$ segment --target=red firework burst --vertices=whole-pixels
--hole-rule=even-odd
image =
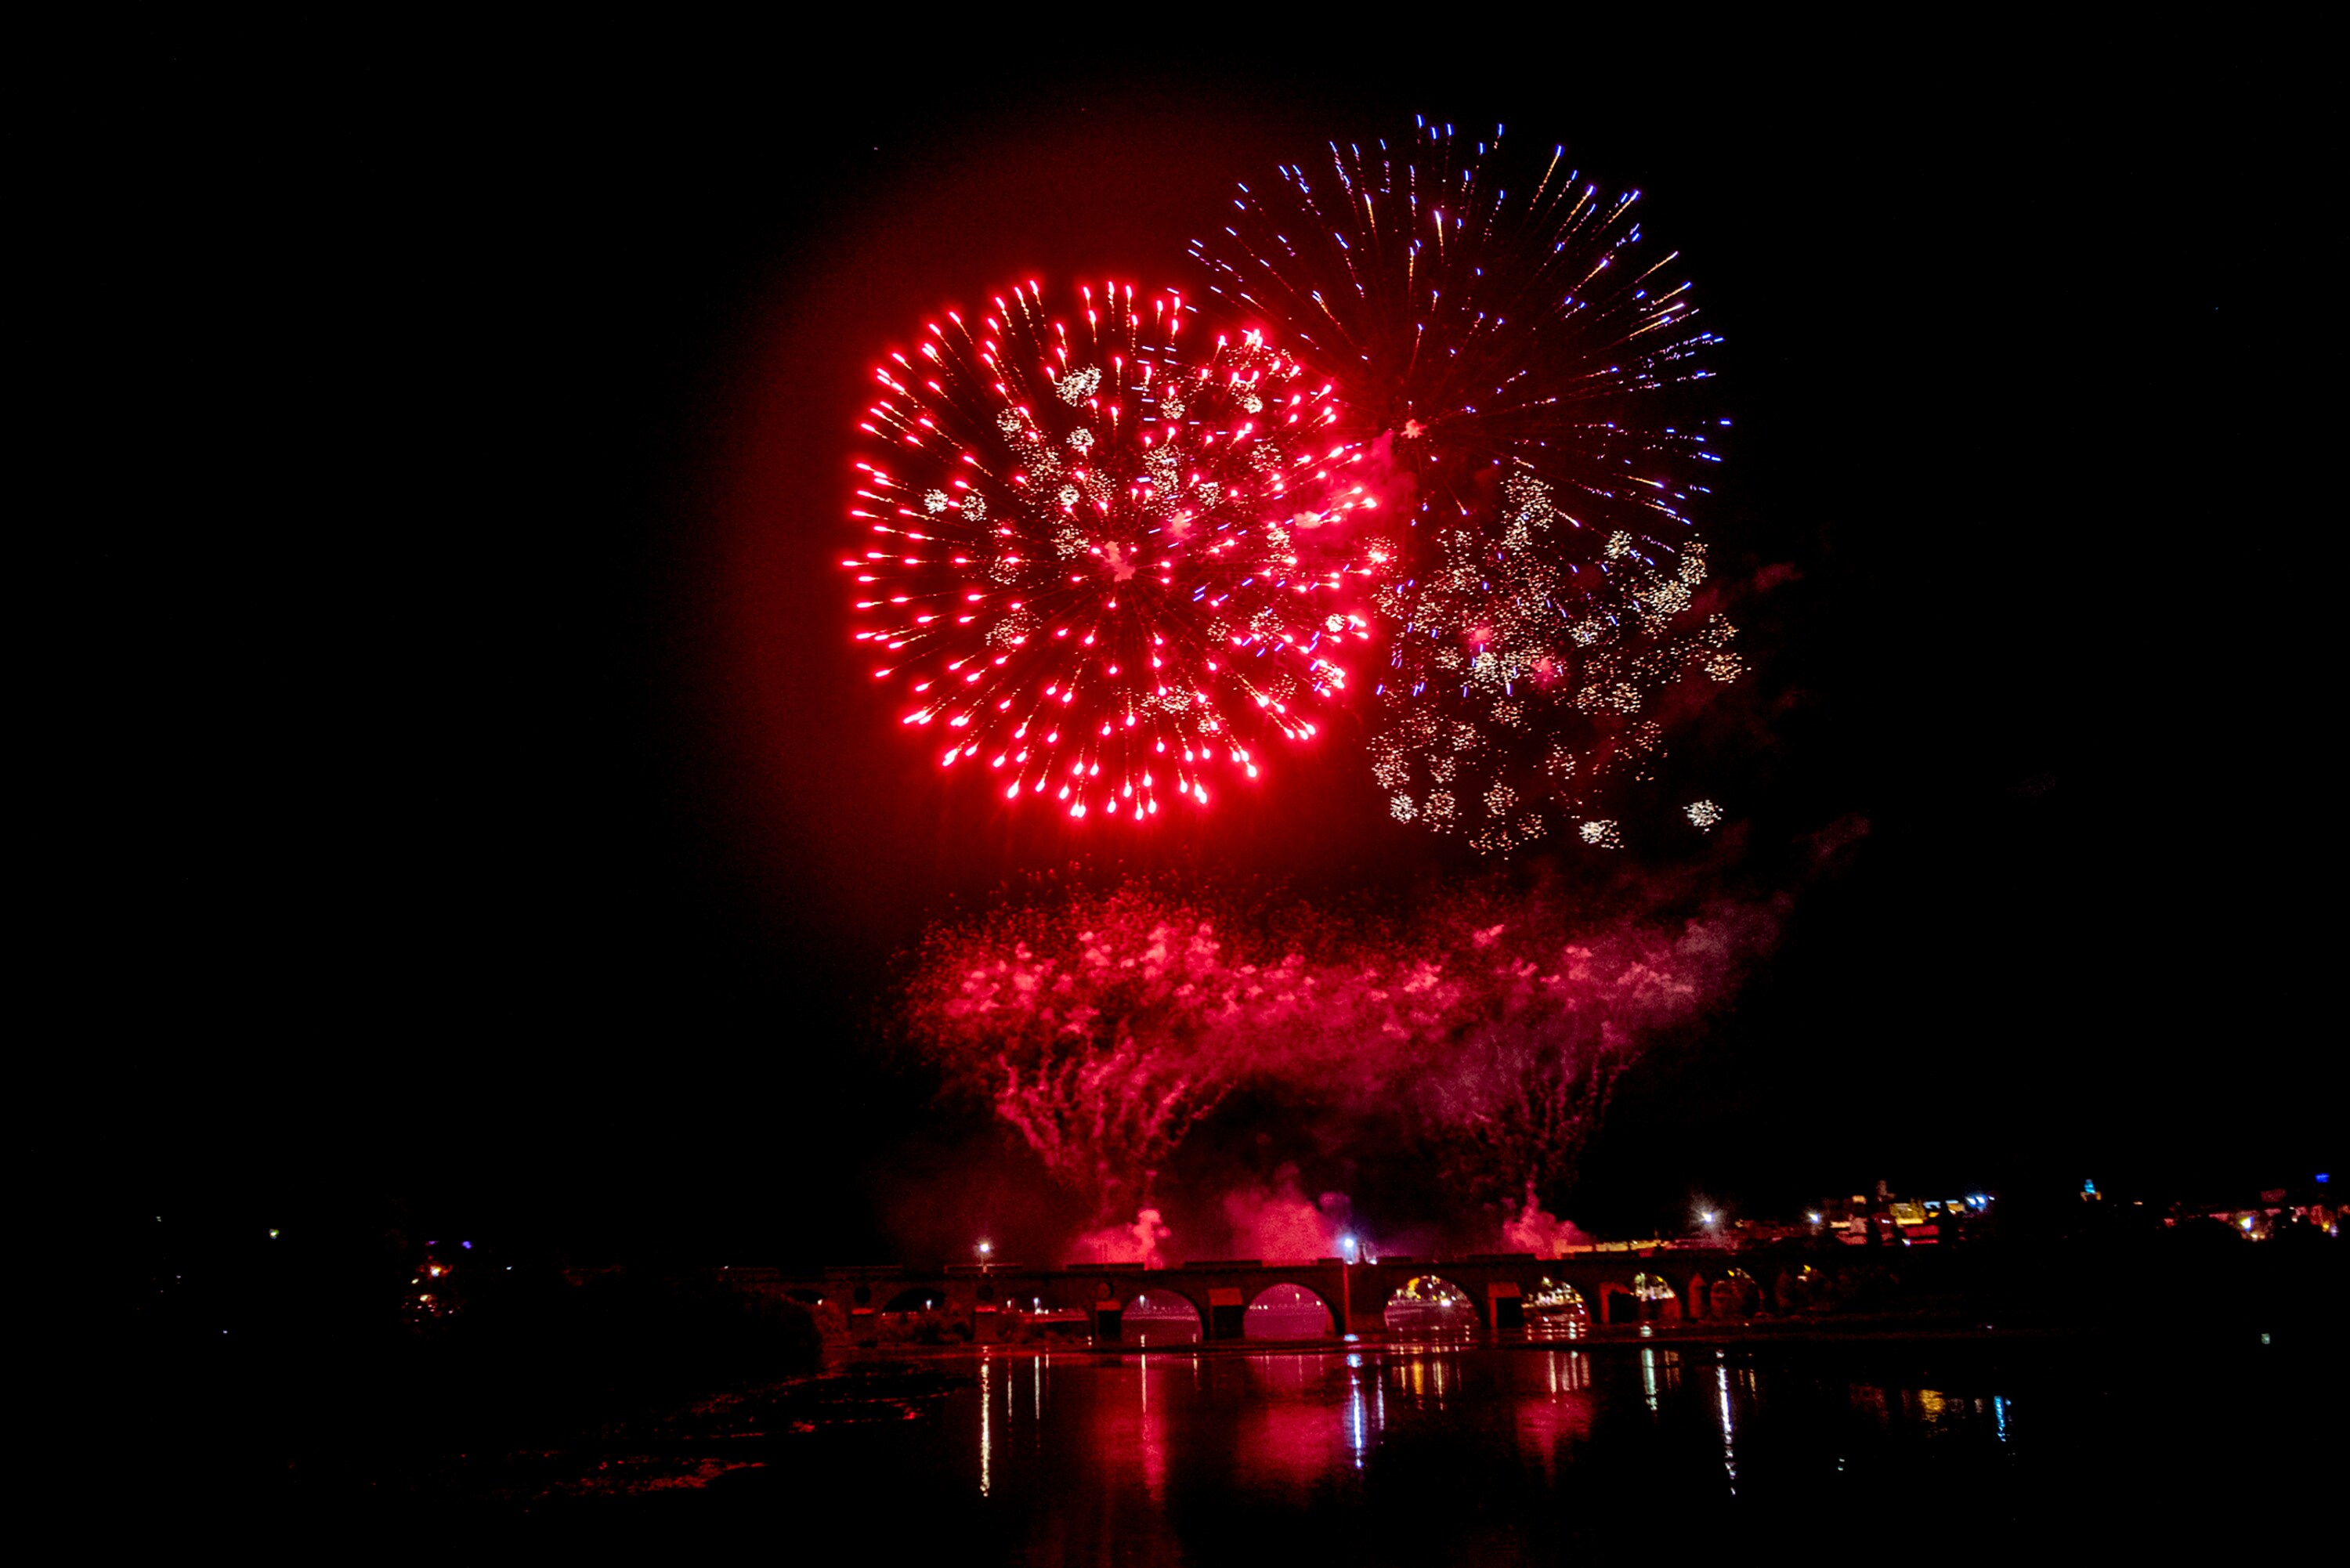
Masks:
[[[855,517],[872,535],[854,571],[878,679],[903,679],[914,700],[901,722],[944,732],[941,764],[987,768],[1007,801],[1045,794],[1075,819],[1097,810],[1146,823],[1168,792],[1207,805],[1220,771],[1256,778],[1268,738],[1310,739],[1315,705],[1347,686],[1342,657],[1368,633],[1371,572],[1347,547],[1353,514],[1378,503],[1349,473],[1360,451],[1331,436],[1330,387],[1311,383],[1295,359],[1257,334],[1215,339],[1194,359],[1184,353],[1200,327],[1178,295],[1137,297],[1131,285],[1084,289],[1070,320],[1050,319],[1032,282],[970,321],[952,310],[876,369],[880,391],[861,427],[879,446],[858,468]]]

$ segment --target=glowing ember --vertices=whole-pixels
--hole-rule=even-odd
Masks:
[[[1328,390],[1258,333],[1186,353],[1200,329],[1179,296],[1137,297],[1131,285],[1084,289],[1070,320],[1050,319],[1032,283],[971,320],[951,310],[907,353],[893,353],[875,371],[881,390],[861,428],[879,443],[860,471],[854,516],[869,535],[854,571],[876,678],[905,680],[914,700],[902,721],[941,736],[941,763],[980,769],[1007,801],[1042,796],[1074,819],[1097,811],[1141,824],[1178,798],[1206,806],[1227,783],[1258,776],[1270,736],[1300,742],[1315,734],[1315,708],[1347,689],[1351,657],[1369,636],[1367,579],[1379,569],[1348,556],[1349,524],[1379,503],[1356,475],[1360,451],[1332,434]]]

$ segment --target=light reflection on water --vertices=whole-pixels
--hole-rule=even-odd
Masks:
[[[1731,1374],[1722,1353],[1717,1352],[1718,1362],[1716,1377],[1724,1470],[1728,1480],[1730,1494],[1734,1497],[1737,1490],[1737,1470],[1734,1440],[1734,1426],[1731,1393]]]
[[[1253,1354],[1159,1347],[1119,1353],[994,1351],[972,1362],[934,1362],[871,1378],[875,1406],[894,1398],[890,1417],[803,1424],[762,1468],[728,1476],[729,1496],[787,1514],[920,1507],[925,1521],[971,1542],[969,1561],[1201,1561],[1309,1540],[1367,1562],[1462,1560],[1433,1521],[1472,1521],[1480,1539],[1510,1543],[1494,1561],[1557,1561],[1607,1518],[1881,1517],[1924,1496],[1963,1497],[1991,1518],[2028,1495],[2083,1496],[2084,1473],[2102,1465],[2108,1481],[2189,1463],[2225,1428],[2217,1419],[2184,1430],[2116,1416],[2115,1384],[2086,1381],[2056,1359],[2022,1382],[1988,1353],[1924,1369],[1910,1351],[1743,1348],[1587,1341],[1493,1345],[1288,1346]],[[919,1400],[890,1376],[931,1378]]]
[[[1291,1351],[1237,1356],[1143,1351],[1118,1357],[1028,1355],[1025,1367],[998,1366],[1003,1355],[982,1360],[977,1417],[978,1491],[984,1498],[997,1491],[998,1432],[1017,1419],[1032,1428],[1028,1457],[1073,1445],[1088,1456],[1081,1473],[1096,1484],[1130,1484],[1155,1507],[1164,1507],[1172,1486],[1209,1466],[1222,1469],[1222,1483],[1240,1491],[1308,1502],[1339,1476],[1351,1474],[1358,1485],[1396,1425],[1414,1442],[1441,1439],[1464,1414],[1477,1428],[1503,1419],[1516,1457],[1550,1484],[1595,1431],[1605,1382],[1584,1350],[1442,1351],[1390,1348],[1373,1352]],[[1679,1380],[1679,1351],[1640,1350],[1640,1381],[1652,1418]],[[1730,1367],[1723,1366],[1715,1379],[1725,1459],[1734,1482]],[[1068,1431],[1047,1432],[1047,1409],[1058,1409],[1065,1396],[1077,1412]],[[1024,1411],[1010,1397],[1014,1379],[1024,1373],[1031,1389]],[[1007,1397],[999,1415],[991,1394],[1000,1377]],[[1751,1390],[1752,1371],[1738,1374]]]

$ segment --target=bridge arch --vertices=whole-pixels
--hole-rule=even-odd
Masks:
[[[1205,1314],[1186,1293],[1156,1286],[1143,1291],[1125,1303],[1119,1320],[1119,1336],[1121,1344],[1145,1346],[1173,1344],[1197,1344],[1204,1337]]]
[[[897,1293],[881,1309],[884,1313],[904,1313],[936,1310],[947,1304],[944,1289],[935,1286],[918,1286]]]
[[[1826,1284],[1826,1276],[1811,1263],[1805,1262],[1781,1268],[1762,1298],[1765,1304],[1783,1314],[1809,1311],[1814,1303],[1815,1294]]]
[[[1525,1293],[1523,1312],[1528,1338],[1582,1338],[1589,1334],[1593,1319],[1588,1302],[1575,1285],[1545,1276]]]
[[[1628,1283],[1604,1280],[1599,1285],[1599,1319],[1609,1324],[1677,1320],[1682,1315],[1681,1296],[1662,1275],[1643,1271],[1634,1274]]]
[[[1432,1274],[1415,1275],[1390,1296],[1384,1309],[1384,1323],[1388,1334],[1414,1337],[1472,1338],[1480,1327],[1478,1307],[1469,1293],[1451,1282]]]
[[[1763,1293],[1759,1283],[1744,1269],[1732,1267],[1721,1278],[1711,1282],[1707,1298],[1707,1317],[1720,1319],[1750,1317],[1764,1304]]]
[[[1336,1333],[1336,1315],[1327,1302],[1315,1292],[1301,1284],[1284,1282],[1267,1286],[1248,1303],[1243,1314],[1243,1337],[1263,1339],[1295,1339],[1330,1336]]]

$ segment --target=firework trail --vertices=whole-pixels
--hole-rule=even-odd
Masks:
[[[1244,1064],[1237,1032],[1243,1010],[1208,1000],[1231,990],[1232,969],[1211,919],[1189,906],[1129,891],[1101,899],[1004,911],[980,924],[935,930],[907,993],[910,1033],[954,1082],[978,1090],[1034,1150],[1053,1179],[1088,1199],[1097,1226],[1117,1219],[1144,1199],[1149,1182],[1197,1121],[1228,1092]]]
[[[1544,836],[1559,821],[1593,846],[1621,843],[1609,803],[1660,753],[1669,691],[1737,679],[1732,627],[1701,603],[1706,556],[1693,522],[1726,421],[1703,415],[1691,398],[1716,337],[1700,327],[1678,254],[1648,244],[1637,216],[1638,192],[1613,193],[1568,166],[1560,149],[1531,160],[1423,122],[1405,145],[1334,146],[1326,171],[1287,166],[1263,189],[1243,188],[1232,223],[1193,252],[1215,278],[1211,292],[1278,328],[1313,371],[1332,380],[1337,431],[1392,458],[1395,487],[1412,495],[1363,539],[1388,568],[1376,602],[1386,657],[1374,671],[1372,763],[1393,815],[1501,853]],[[1685,814],[1701,830],[1720,820],[1719,806],[1698,801]]]
[[[1097,1225],[1128,1215],[1198,1122],[1237,1087],[1259,1089],[1389,1147],[1430,1151],[1449,1189],[1465,1199],[1534,1210],[1565,1187],[1617,1077],[1652,1042],[1720,997],[1773,929],[1769,913],[1728,906],[1687,921],[1588,920],[1555,900],[1471,888],[1420,903],[1408,921],[1322,916],[1295,906],[1278,925],[1209,900],[1185,900],[1133,887],[934,929],[907,990],[909,1033],[951,1081],[980,1094],[1034,1149],[1053,1179],[1088,1199]]]
[[[908,352],[892,352],[875,370],[879,390],[860,428],[872,439],[851,514],[870,535],[853,570],[877,679],[902,679],[914,699],[902,722],[941,733],[941,764],[982,769],[1007,801],[1045,795],[1074,819],[1096,811],[1146,824],[1170,795],[1205,807],[1226,780],[1256,778],[1270,738],[1310,739],[1315,706],[1348,688],[1350,655],[1367,650],[1376,561],[1350,546],[1354,523],[1380,504],[1358,477],[1361,450],[1333,433],[1329,390],[1260,333],[1201,344],[1193,309],[1173,293],[1138,299],[1131,286],[1086,286],[1067,320],[1052,318],[1032,282],[971,320],[948,310]]]

